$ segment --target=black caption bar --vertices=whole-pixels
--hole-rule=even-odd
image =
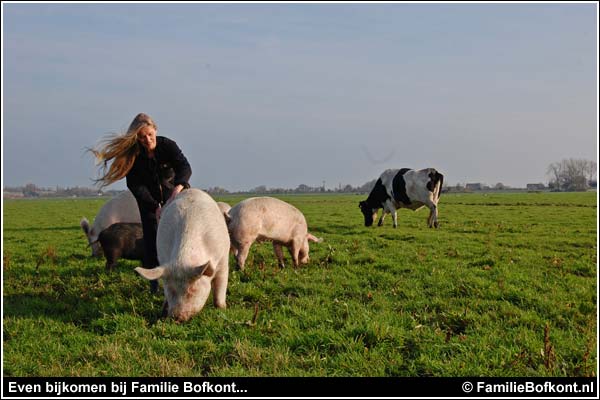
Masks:
[[[135,378],[128,377],[100,378],[11,378],[3,377],[2,398],[67,397],[71,398],[178,397],[234,397],[238,398],[249,397],[361,397],[365,398],[380,397],[439,397],[443,398],[494,397],[558,397],[597,398],[597,378],[382,378],[280,378],[276,377],[246,378]]]

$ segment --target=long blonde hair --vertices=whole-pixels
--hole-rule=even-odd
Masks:
[[[150,116],[141,112],[134,118],[125,134],[113,134],[103,140],[97,148],[87,149],[95,155],[98,165],[101,165],[101,177],[94,180],[96,184],[100,184],[101,188],[109,185],[124,178],[131,169],[136,158],[140,152],[140,146],[137,136],[139,130],[146,126],[150,126],[157,130],[157,126]],[[109,168],[108,163],[112,160]]]

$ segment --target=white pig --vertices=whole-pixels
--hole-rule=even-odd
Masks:
[[[103,254],[102,249],[98,241],[98,237],[101,232],[113,224],[120,222],[127,223],[141,223],[141,219],[138,206],[135,198],[129,190],[127,190],[114,197],[104,204],[95,218],[93,226],[90,228],[89,222],[85,217],[81,219],[80,224],[87,238],[88,242],[92,249],[92,256],[99,257]]]
[[[309,241],[318,242],[323,241],[308,233],[306,220],[303,214],[295,207],[281,200],[270,197],[254,197],[242,201],[230,209],[226,216],[232,246],[238,266],[243,271],[250,247],[256,241],[272,241],[275,254],[278,260],[280,267],[284,267],[284,262],[282,246],[288,247],[295,268],[309,261]]]
[[[202,309],[206,302],[212,286],[214,305],[219,308],[225,308],[229,268],[229,253],[230,241],[225,220],[215,201],[206,193],[201,190],[192,188],[181,192],[162,211],[157,233],[157,249],[159,266],[151,269],[139,268],[134,269],[141,275],[150,280],[163,279],[165,302],[163,309],[167,311],[167,315],[181,322],[188,320]]]
[[[217,202],[217,205],[225,217],[231,208],[231,207],[228,203],[222,202]]]

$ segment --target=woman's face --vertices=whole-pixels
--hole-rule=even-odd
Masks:
[[[156,147],[156,129],[150,125],[146,125],[140,129],[137,134],[137,139],[142,146],[149,152],[153,152]]]

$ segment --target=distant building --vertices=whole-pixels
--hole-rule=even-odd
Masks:
[[[470,190],[474,191],[483,190],[483,186],[485,186],[481,183],[467,183],[465,187],[466,190]]]
[[[10,199],[23,198],[24,196],[23,191],[19,192],[3,191],[3,198],[6,199]]]
[[[542,183],[531,183],[526,185],[526,189],[529,190],[543,190],[547,189],[545,185]]]

